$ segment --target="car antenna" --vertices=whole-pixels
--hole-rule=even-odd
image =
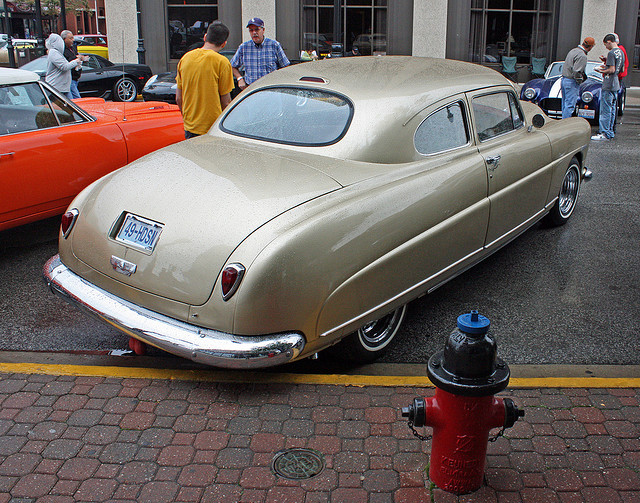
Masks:
[[[122,42],[122,80],[124,80],[125,76],[124,47],[124,31],[123,29],[121,38]],[[126,100],[123,100],[123,121],[127,121],[126,114]]]

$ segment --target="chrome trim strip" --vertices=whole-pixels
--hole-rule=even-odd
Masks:
[[[250,369],[274,366],[286,363],[299,355],[307,342],[302,334],[293,332],[256,336],[241,336],[196,326],[152,311],[124,300],[103,290],[80,277],[63,265],[58,254],[45,263],[43,273],[46,283],[52,291],[71,303],[141,341],[152,345],[173,354],[201,363],[218,367],[237,369]]]
[[[348,321],[321,334],[322,337],[327,336],[367,316],[376,310],[380,309],[425,284],[444,272],[467,260],[473,256],[483,251],[482,248],[471,253],[445,268],[391,298],[360,315],[349,320]]]
[[[545,210],[549,210],[555,203],[558,199],[558,196],[557,196],[550,201],[550,202],[545,205]]]
[[[485,244],[484,248],[487,249],[492,247],[496,243],[503,239],[508,235],[513,233],[513,239],[519,235],[527,229],[543,216],[547,211],[547,206],[521,224],[502,235],[490,243],[489,244]]]

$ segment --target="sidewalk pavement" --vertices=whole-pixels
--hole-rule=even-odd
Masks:
[[[484,487],[471,495],[455,496],[432,486],[428,478],[430,444],[414,437],[400,411],[416,397],[433,395],[433,388],[397,386],[353,386],[322,384],[210,382],[166,379],[0,373],[0,502],[203,502],[343,503],[422,502],[563,502],[640,502],[640,388],[605,389],[569,388],[508,389],[498,396],[511,397],[527,414],[494,443],[489,443]],[[322,473],[308,480],[289,480],[272,474],[271,463],[277,452],[292,448],[313,448],[326,463]]]

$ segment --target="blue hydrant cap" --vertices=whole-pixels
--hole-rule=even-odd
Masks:
[[[460,315],[457,320],[457,327],[463,332],[471,334],[484,334],[488,332],[490,324],[490,320],[486,317],[479,314],[477,310],[473,310],[469,313]]]

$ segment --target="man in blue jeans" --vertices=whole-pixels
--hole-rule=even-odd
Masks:
[[[587,62],[587,53],[595,46],[595,40],[591,37],[586,37],[581,45],[571,50],[567,55],[563,66],[561,82],[562,98],[562,119],[567,118],[573,115],[578,98],[580,84],[585,80],[585,70]]]
[[[604,64],[594,69],[603,75],[603,81],[600,99],[599,118],[599,133],[591,137],[592,140],[609,140],[615,137],[614,128],[616,117],[617,96],[620,86],[618,75],[624,66],[624,55],[616,42],[617,38],[615,34],[611,33],[604,37],[603,42],[608,51]]]

